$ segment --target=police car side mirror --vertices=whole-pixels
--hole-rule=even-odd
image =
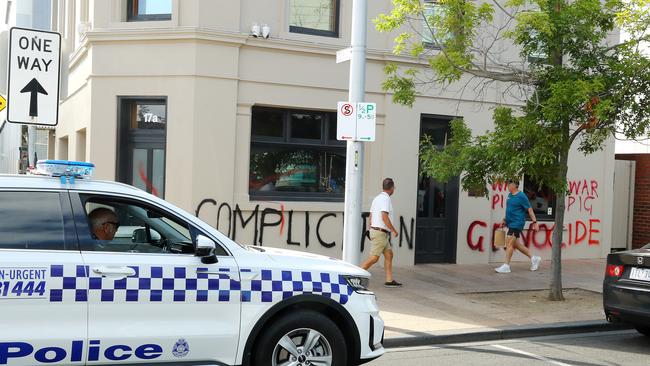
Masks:
[[[146,229],[142,228],[139,228],[134,230],[132,234],[131,241],[133,243],[146,243],[147,241],[147,234]]]
[[[196,256],[201,257],[202,263],[207,264],[213,264],[219,262],[215,254],[216,246],[214,241],[202,235],[198,235],[196,239]]]
[[[148,234],[146,228],[138,228],[133,231],[131,239],[132,243],[148,243],[148,237],[150,237],[152,242],[159,242],[161,239],[161,235],[156,231],[150,228]]]

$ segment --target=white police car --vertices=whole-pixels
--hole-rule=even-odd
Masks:
[[[350,365],[362,363],[382,355],[383,322],[379,316],[374,295],[366,290],[369,273],[342,261],[325,257],[277,249],[240,246],[202,221],[162,200],[125,184],[81,179],[93,167],[84,163],[49,161],[38,168],[51,175],[65,174],[61,178],[49,176],[0,176],[0,365],[86,364],[281,365]],[[105,233],[112,233],[113,239],[106,239]]]

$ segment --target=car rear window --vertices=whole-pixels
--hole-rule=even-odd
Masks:
[[[59,193],[55,192],[0,192],[0,249],[30,249],[61,250],[65,249],[64,242],[64,228],[63,217]]]

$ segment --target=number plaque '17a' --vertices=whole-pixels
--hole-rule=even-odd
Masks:
[[[60,74],[60,61],[61,35],[57,33],[38,30],[13,27],[10,31],[9,63],[8,74],[8,88],[7,121],[15,123],[55,126],[58,122]]]

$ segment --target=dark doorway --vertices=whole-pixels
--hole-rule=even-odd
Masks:
[[[419,170],[418,175],[417,216],[416,223],[415,258],[415,264],[430,263],[455,263],[456,259],[458,208],[459,184],[458,176],[446,183],[438,182],[430,178],[421,176]],[[449,138],[451,117],[446,117],[423,115],[421,119],[420,139],[427,134],[438,149],[442,149],[447,143]]]
[[[117,160],[117,173],[118,181],[129,184],[162,198],[164,197],[165,181],[167,109],[166,98],[143,98],[121,97],[119,101],[119,109],[118,114],[119,118]]]

